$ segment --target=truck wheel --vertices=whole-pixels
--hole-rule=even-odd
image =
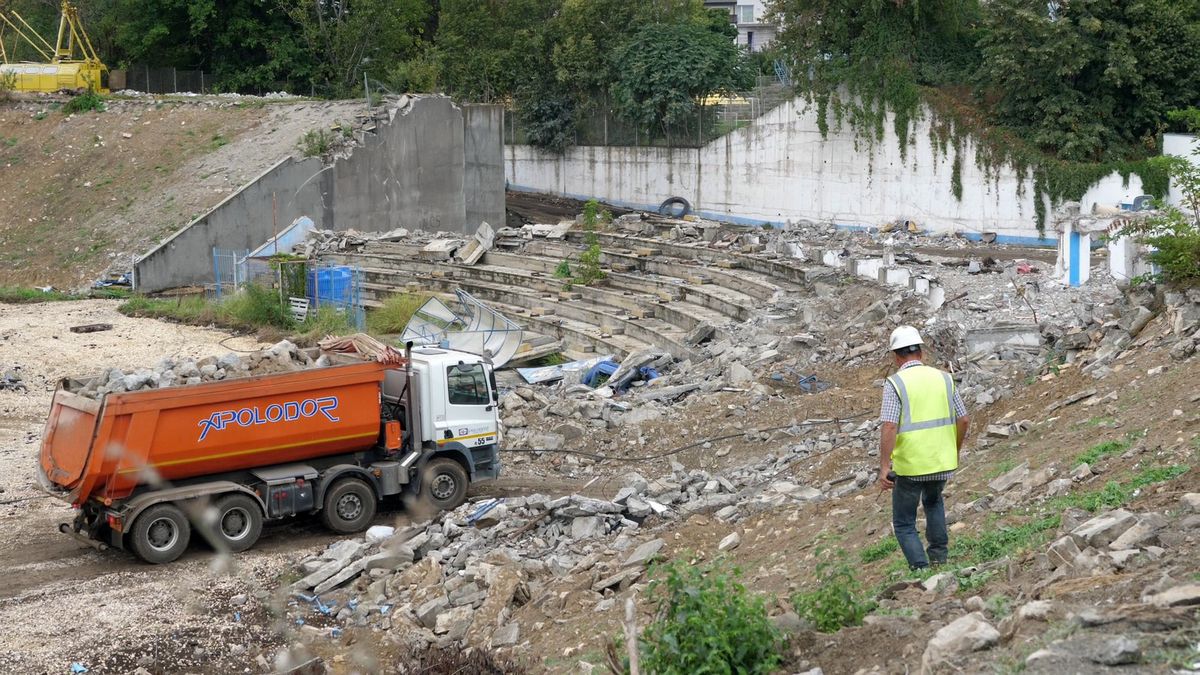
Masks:
[[[223,548],[233,552],[240,552],[248,549],[254,545],[261,534],[263,517],[261,508],[255,500],[244,494],[233,494],[220,499],[216,505],[218,516],[215,534],[216,538],[215,547],[219,550]]]
[[[422,477],[422,489],[425,500],[438,510],[453,510],[465,502],[469,480],[467,474],[459,463],[449,458],[442,457],[432,460],[426,465]]]
[[[334,532],[343,533],[352,533],[361,531],[367,528],[373,519],[376,511],[376,495],[368,484],[357,478],[343,478],[335,483],[325,495],[321,517],[323,524]]]
[[[187,547],[190,539],[191,529],[189,521],[181,510],[173,504],[163,503],[149,507],[137,517],[130,535],[131,548],[138,557],[151,564],[161,564],[173,561],[180,557]]]

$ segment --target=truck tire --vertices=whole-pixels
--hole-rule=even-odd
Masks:
[[[453,510],[465,502],[469,482],[467,474],[462,465],[450,458],[442,457],[431,460],[425,467],[422,476],[422,494],[425,501],[438,510]]]
[[[129,535],[131,548],[136,555],[146,562],[153,564],[162,564],[174,561],[181,556],[189,544],[191,529],[188,519],[176,505],[169,503],[161,503],[148,508],[138,516]]]
[[[262,531],[263,517],[261,507],[253,498],[243,494],[230,494],[218,500],[216,506],[218,516],[216,522],[214,547],[221,551],[240,552],[251,548],[256,542]]]
[[[377,498],[371,486],[361,479],[348,477],[337,480],[325,494],[321,516],[324,525],[335,532],[344,534],[357,532],[367,529],[375,516]]]

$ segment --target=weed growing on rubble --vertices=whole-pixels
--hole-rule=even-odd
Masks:
[[[845,560],[843,553],[821,563],[816,568],[818,583],[814,590],[793,595],[792,601],[798,615],[810,621],[821,632],[833,633],[844,627],[861,625],[864,617],[875,608],[875,604],[862,589]]]
[[[325,129],[318,129],[306,132],[301,138],[299,142],[299,147],[304,157],[322,157],[326,155],[331,151],[335,137],[334,133]]]
[[[888,535],[879,541],[863,549],[860,553],[860,559],[863,564],[869,564],[885,558],[894,552],[899,550],[899,546],[897,541],[894,536]]]
[[[62,107],[62,112],[66,115],[91,111],[102,112],[105,110],[105,98],[93,90],[89,90],[74,97]]]
[[[738,581],[740,571],[722,561],[697,566],[684,558],[654,568],[649,593],[656,603],[655,620],[646,627],[639,639],[642,671],[667,675],[707,672],[770,673],[782,662],[778,649],[783,639],[767,618],[764,598],[754,594]]]
[[[1079,456],[1076,460],[1076,464],[1086,463],[1090,466],[1095,465],[1100,459],[1123,452],[1131,446],[1133,442],[1145,436],[1145,431],[1134,431],[1126,434],[1123,439],[1106,441],[1093,446],[1087,451]]]
[[[366,318],[367,326],[369,331],[376,334],[392,334],[401,333],[407,325],[413,314],[428,300],[429,296],[422,294],[403,293],[391,295],[385,299],[379,308],[369,311]]]
[[[554,278],[567,279],[571,278],[571,270],[568,261],[564,259],[555,269],[554,274]]]

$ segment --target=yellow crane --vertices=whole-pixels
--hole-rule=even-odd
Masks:
[[[61,3],[61,13],[56,43],[53,47],[15,11],[0,11],[0,79],[6,81],[12,90],[30,92],[82,91],[91,90],[101,93],[108,93],[106,78],[108,69],[98,56],[83,28],[77,9],[72,3],[65,0]],[[41,57],[40,61],[10,61],[9,51],[4,44],[4,34],[6,27],[18,38],[17,43],[25,42]]]

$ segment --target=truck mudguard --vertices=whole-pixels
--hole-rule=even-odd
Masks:
[[[147,492],[129,499],[125,505],[125,510],[122,515],[125,523],[133,523],[144,510],[158,503],[182,501],[212,495],[236,492],[246,494],[253,497],[266,514],[266,508],[260,497],[251,489],[243,485],[230,481],[214,481],[195,485],[164,489]]]

